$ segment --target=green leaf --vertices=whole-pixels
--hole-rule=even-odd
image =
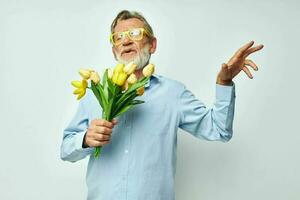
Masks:
[[[91,89],[96,97],[98,101],[102,108],[103,110],[104,107],[102,99],[98,90],[95,84],[91,81]]]
[[[138,100],[132,100],[130,104],[133,105],[141,104],[145,102],[146,101]]]
[[[108,73],[106,68],[104,75],[103,76],[103,81],[102,79],[103,84],[102,82],[104,94],[106,99],[110,99],[110,97],[107,81],[107,79]]]
[[[136,93],[136,89],[137,89],[145,85],[149,79],[149,77],[145,77],[143,78],[134,84],[129,88],[128,89],[125,93],[120,93],[120,95],[118,95],[119,98],[114,105],[114,109],[113,116],[117,113],[125,106],[129,105],[132,100],[137,96],[139,96]]]
[[[106,114],[107,114],[108,99],[106,99],[106,97],[104,93],[103,88],[101,84],[97,84],[96,87],[99,92],[102,104],[103,104],[103,109]]]
[[[104,88],[106,87],[107,83],[108,73],[108,69],[106,69],[104,74],[103,77],[102,84]]]
[[[145,85],[149,79],[151,77],[145,77],[143,78],[134,84],[129,88],[128,89],[124,94],[132,92],[132,91],[137,89]]]
[[[124,107],[114,116],[116,117],[124,113],[132,107],[135,105],[128,105]]]
[[[143,82],[138,82],[132,85],[125,93],[121,94],[121,96],[117,103],[118,105],[121,102],[123,102],[125,98],[126,99],[129,96],[133,95],[131,94],[136,94],[136,89],[137,89],[145,85],[146,81],[141,81]]]
[[[108,88],[111,94],[112,97],[114,95],[115,87],[119,87],[113,83],[111,79],[107,78],[107,82]]]
[[[109,98],[107,109],[107,115],[106,116],[109,121],[113,118],[111,117],[112,115],[112,110],[113,100],[114,100],[112,97],[110,100]]]
[[[130,105],[130,104],[132,101],[137,95],[134,91],[133,92],[125,96],[125,98],[121,97],[123,98],[119,100],[114,106],[115,106],[115,110],[113,114],[113,116],[115,115],[126,106]]]

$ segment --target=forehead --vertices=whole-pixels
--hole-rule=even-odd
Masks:
[[[114,32],[116,32],[125,31],[131,28],[140,28],[144,27],[144,23],[140,20],[136,18],[129,18],[131,19],[122,20],[118,21],[116,27],[115,25]]]

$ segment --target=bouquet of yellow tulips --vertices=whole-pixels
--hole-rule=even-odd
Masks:
[[[72,81],[71,84],[76,88],[73,93],[73,94],[77,95],[77,100],[80,100],[86,93],[86,88],[91,89],[93,93],[97,99],[99,103],[102,108],[102,118],[108,121],[110,121],[114,118],[124,113],[128,110],[134,106],[138,104],[144,103],[144,101],[134,99],[138,96],[143,95],[144,91],[144,87],[153,73],[155,68],[153,64],[149,64],[143,68],[143,75],[144,77],[138,80],[134,73],[137,65],[132,62],[126,65],[118,63],[112,72],[109,68],[105,70],[101,83],[99,74],[95,71],[91,69],[80,69],[79,73],[83,79],[80,81]],[[98,158],[101,152],[101,147],[95,147],[94,157]],[[90,86],[88,86],[88,80],[90,80]]]

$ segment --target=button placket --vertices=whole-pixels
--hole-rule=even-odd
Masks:
[[[125,141],[124,156],[125,162],[127,166],[126,166],[124,170],[123,180],[125,195],[125,199],[127,199],[128,181],[129,156],[129,151],[131,140],[131,131],[132,115],[131,117],[132,113],[130,112],[129,112],[126,119],[125,120],[125,127],[126,131],[125,131],[127,135],[125,137]]]

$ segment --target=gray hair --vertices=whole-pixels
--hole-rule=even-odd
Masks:
[[[143,16],[141,13],[134,11],[122,10],[122,11],[118,13],[118,14],[114,20],[111,25],[111,33],[113,33],[116,26],[118,22],[118,21],[123,20],[134,18],[136,18],[140,20],[144,23],[144,27],[146,30],[150,35],[150,39],[153,39],[154,37],[153,29],[152,28],[145,18]]]

